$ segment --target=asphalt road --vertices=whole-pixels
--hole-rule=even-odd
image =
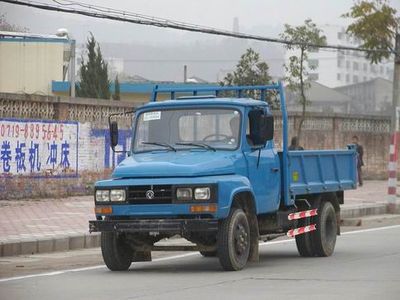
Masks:
[[[149,263],[135,263],[128,272],[111,272],[102,266],[98,266],[76,270],[63,271],[10,279],[0,279],[0,299],[152,299],[307,299],[378,299],[400,299],[400,225],[395,226],[367,229],[345,233],[338,239],[336,250],[333,256],[328,258],[303,258],[299,257],[293,240],[270,242],[261,246],[260,262],[248,265],[246,269],[239,272],[223,272],[216,258],[204,258],[196,253],[188,253],[172,258],[162,258]]]

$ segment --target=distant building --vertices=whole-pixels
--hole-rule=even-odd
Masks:
[[[129,83],[148,83],[152,81],[139,75],[129,75],[125,73],[122,73],[117,76],[119,76],[119,80],[120,82]]]
[[[0,32],[0,92],[9,93],[21,93],[47,95],[52,95],[52,81],[61,81],[65,79],[66,73],[66,67],[69,60],[69,43],[68,39],[58,37],[54,35],[43,35],[26,33],[6,32]]]
[[[390,115],[392,110],[392,98],[393,82],[382,78],[376,78],[365,82],[342,86],[335,88],[336,91],[348,95],[353,99],[351,103],[350,110],[351,113],[364,114],[373,114]]]
[[[309,112],[337,113],[341,113],[345,114],[349,113],[350,109],[350,105],[352,101],[351,97],[339,91],[335,90],[316,82],[311,82],[311,87],[306,91],[306,95],[307,99],[310,103],[306,109]],[[287,103],[288,111],[302,111],[302,107],[299,103],[299,99],[300,95],[294,93],[286,89]]]
[[[121,100],[126,101],[131,101],[137,105],[142,104],[149,102],[153,91],[156,85],[160,88],[176,88],[211,87],[215,87],[220,85],[212,84],[204,84],[182,83],[147,82],[142,83],[120,82],[120,94]],[[70,88],[69,82],[65,81],[52,81],[52,91],[54,95],[61,96],[68,96],[69,86]],[[160,93],[157,99],[164,100],[171,99],[171,93]],[[187,96],[192,94],[186,93],[177,93],[175,97],[183,96]],[[114,93],[115,89],[113,81],[110,86],[110,92]],[[204,92],[205,94],[209,95],[209,92]]]
[[[389,63],[383,63],[375,65],[371,64],[364,56],[363,52],[348,50],[340,50],[336,51],[319,49],[309,54],[308,64],[317,67],[316,70],[309,70],[309,76],[310,80],[316,81],[329,87],[335,87],[367,81],[379,77],[386,79],[392,80],[393,74],[393,66]],[[330,25],[323,25],[318,27],[323,30],[323,34],[326,36],[328,45],[335,45],[357,47],[360,45],[360,41],[351,37],[346,33],[344,28],[340,26]],[[298,52],[288,51],[286,55],[286,61],[291,56]]]

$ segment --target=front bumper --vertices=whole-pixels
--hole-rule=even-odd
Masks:
[[[189,232],[217,232],[218,228],[218,220],[214,219],[139,219],[135,220],[93,220],[89,221],[89,232],[116,232],[139,233],[156,232],[161,233],[178,234],[182,235]]]

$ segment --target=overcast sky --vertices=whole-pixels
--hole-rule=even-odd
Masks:
[[[276,44],[233,40],[229,38],[126,23],[24,7],[0,2],[0,13],[5,13],[7,20],[11,23],[28,28],[31,33],[53,34],[60,28],[66,28],[79,44],[85,41],[91,31],[99,42],[105,58],[116,57],[124,60],[123,71],[128,74],[137,74],[155,80],[182,80],[183,64],[187,65],[189,76],[195,75],[210,81],[220,80],[225,73],[232,70],[240,56],[248,46],[255,48],[268,63],[272,76],[282,76],[284,59],[283,48]],[[100,0],[74,0],[82,2],[163,18],[222,29],[232,30],[234,17],[239,18],[239,30],[242,32],[277,38],[283,29],[283,24],[299,25],[309,18],[319,25],[338,25],[345,26],[349,21],[339,16],[348,11],[353,4],[353,0],[191,0],[116,0],[112,1]],[[390,2],[400,13],[400,0],[391,0]],[[50,0],[34,0],[41,2],[57,4]],[[196,62],[195,59],[213,60],[209,62]],[[130,44],[122,47],[114,43]],[[66,0],[56,0],[62,2]]]
[[[339,16],[348,11],[354,1],[348,0],[199,0],[195,1],[181,0],[138,0],[132,1],[116,0],[112,1],[100,0],[76,0],[94,5],[100,5],[160,17],[231,30],[234,17],[239,17],[240,31],[277,36],[277,32],[281,32],[282,24],[287,23],[295,25],[301,23],[309,17],[318,24],[324,24],[345,25],[347,21]],[[200,34],[192,33],[188,34],[175,31],[130,24],[95,19],[86,17],[47,11],[8,4],[0,3],[0,12],[5,14],[9,22],[28,27],[32,33],[53,33],[60,27],[67,28],[78,40],[83,40],[89,31],[93,32],[98,40],[102,42],[134,42],[143,41],[144,43],[173,42],[185,40],[194,41],[198,39],[210,38]],[[400,0],[390,0],[391,5],[400,10]],[[36,0],[42,2],[55,3],[48,0]]]

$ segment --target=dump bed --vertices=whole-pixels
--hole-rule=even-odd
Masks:
[[[288,166],[289,192],[291,196],[327,192],[333,192],[356,188],[357,181],[356,164],[357,155],[354,146],[349,146],[349,150],[316,150],[294,151],[288,151]]]

